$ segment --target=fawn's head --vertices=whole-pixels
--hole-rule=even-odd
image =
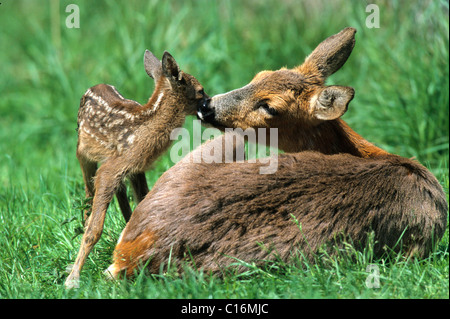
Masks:
[[[336,119],[343,115],[346,111],[349,103],[354,97],[354,90],[347,86],[324,86],[326,78],[341,68],[354,48],[356,30],[352,28],[346,28],[339,33],[328,38],[321,43],[317,47],[305,60],[303,64],[292,69],[283,68],[276,71],[263,71],[257,74],[250,83],[241,88],[222,94],[214,96],[207,104],[201,104],[197,114],[203,120],[219,128],[261,128],[278,127],[281,135],[283,128],[296,126],[301,128],[317,125],[324,121]]]
[[[182,71],[171,54],[165,51],[163,55],[162,61],[156,58],[150,51],[146,50],[144,56],[144,64],[147,74],[155,80],[156,86],[170,84],[171,96],[175,97],[177,103],[184,106],[186,114],[195,115],[198,108],[206,103],[209,97],[204,91],[203,87],[195,77]]]

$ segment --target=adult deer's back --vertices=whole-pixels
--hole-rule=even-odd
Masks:
[[[386,249],[401,250],[407,254],[422,257],[427,255],[445,232],[447,205],[444,192],[432,174],[417,162],[397,156],[384,156],[373,159],[364,159],[347,154],[325,155],[315,152],[280,155],[278,171],[274,174],[260,175],[258,163],[207,164],[179,163],[163,175],[143,202],[137,207],[124,231],[116,248],[115,262],[109,270],[116,275],[125,269],[130,276],[139,262],[146,262],[150,257],[149,270],[157,273],[162,262],[167,263],[170,254],[173,260],[193,257],[196,266],[216,272],[235,261],[233,257],[249,262],[270,259],[272,251],[287,262],[297,247],[309,258],[324,244],[331,248],[343,239],[353,242],[357,248],[364,248],[369,232],[374,231],[376,243],[374,249],[375,256],[381,256]],[[300,231],[292,216],[301,224]],[[261,243],[269,249],[261,249]]]

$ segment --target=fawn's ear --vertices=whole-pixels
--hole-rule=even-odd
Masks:
[[[343,115],[347,111],[348,105],[353,98],[355,93],[353,88],[349,87],[339,86],[328,86],[312,97],[310,101],[310,109],[312,114],[316,119],[323,120],[331,120],[336,119]]]
[[[148,75],[157,81],[160,77],[162,74],[162,65],[160,60],[153,55],[153,53],[148,50],[146,50],[144,56],[144,63],[145,69]]]
[[[316,75],[321,77],[324,79],[331,75],[341,68],[347,60],[353,49],[355,42],[355,37],[356,29],[348,27],[344,29],[340,32],[326,39],[318,45],[314,51],[307,57],[302,65],[297,68],[303,73]]]
[[[165,77],[169,79],[169,81],[181,81],[183,72],[180,69],[177,63],[170,53],[169,54],[166,50],[163,55],[162,62],[162,70]]]

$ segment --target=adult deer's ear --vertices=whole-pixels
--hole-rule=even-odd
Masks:
[[[144,64],[145,70],[150,77],[151,77],[157,81],[160,77],[162,74],[162,65],[160,60],[156,58],[154,54],[150,51],[146,49],[144,56]]]
[[[170,80],[168,81],[181,81],[183,77],[182,76],[183,72],[180,69],[177,63],[170,53],[169,54],[166,50],[163,55],[162,62],[162,68],[164,76]]]
[[[312,97],[310,101],[310,109],[312,114],[316,119],[323,120],[331,120],[336,119],[340,117],[347,111],[348,105],[353,98],[355,93],[353,88],[349,87],[339,86],[328,86],[323,89],[317,94]]]
[[[297,70],[305,74],[315,75],[325,79],[341,68],[347,60],[353,49],[355,42],[355,37],[356,29],[348,27],[344,29],[339,33],[329,37],[319,44],[313,52],[306,58],[304,63],[297,68]]]

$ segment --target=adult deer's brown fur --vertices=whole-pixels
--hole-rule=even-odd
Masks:
[[[120,238],[114,253],[114,262],[107,270],[115,278],[121,273],[131,275],[138,266],[146,264],[151,272],[159,272],[161,264],[185,258],[192,259],[196,266],[207,271],[218,272],[235,261],[232,257],[249,262],[271,259],[274,251],[282,260],[288,261],[298,247],[309,258],[323,245],[338,245],[343,238],[352,241],[356,248],[364,247],[369,233],[374,232],[375,239],[374,254],[379,257],[386,250],[401,250],[408,255],[427,256],[445,232],[447,217],[447,204],[443,190],[434,176],[416,161],[390,154],[366,141],[347,126],[339,117],[345,112],[354,93],[352,88],[336,86],[324,86],[325,79],[343,65],[353,49],[355,29],[348,28],[322,42],[305,61],[302,65],[294,69],[260,73],[245,87],[212,98],[210,105],[203,105],[199,110],[200,117],[218,127],[279,127],[279,146],[286,151],[295,153],[279,155],[277,172],[273,174],[259,174],[260,163],[205,164],[182,161],[164,173],[144,200],[138,205]],[[202,146],[192,153],[197,153],[227,138],[227,134]],[[302,231],[293,220],[292,215],[299,221]]]
[[[86,228],[77,258],[70,274],[66,281],[66,287],[74,287],[78,285],[79,273],[89,253],[101,235],[107,208],[115,193],[124,217],[128,222],[131,212],[123,182],[125,177],[129,177],[137,201],[142,200],[148,192],[148,188],[144,173],[151,165],[171,144],[170,131],[183,125],[186,115],[195,114],[199,103],[204,103],[208,98],[199,82],[192,76],[180,70],[176,62],[170,54],[165,52],[161,63],[150,51],[146,51],[144,57],[145,68],[148,75],[155,79],[155,90],[145,106],[125,98],[111,85],[100,84],[87,90],[81,100],[78,116],[78,137],[77,154],[83,174],[87,198],[92,198],[92,215],[87,219],[88,211],[85,212]],[[102,163],[98,171],[96,165]]]

